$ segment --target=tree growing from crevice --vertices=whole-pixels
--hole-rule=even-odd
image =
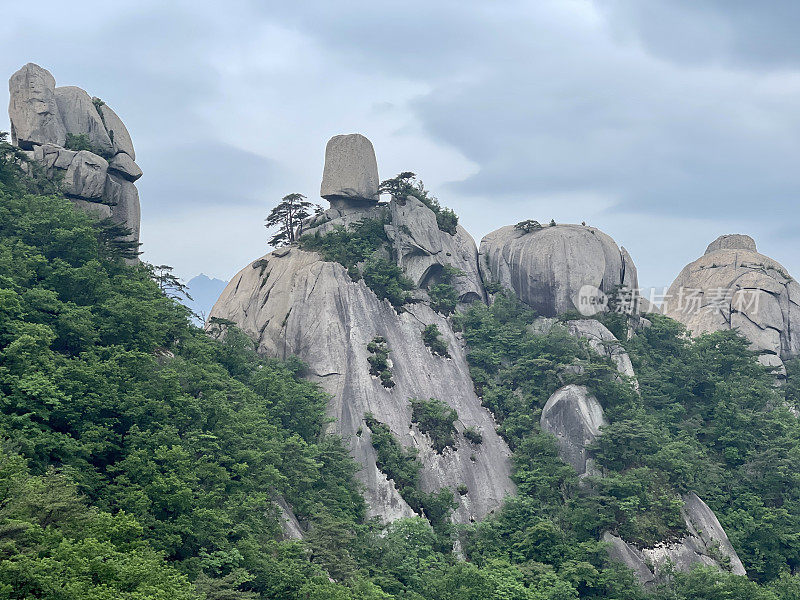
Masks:
[[[321,207],[307,200],[303,194],[293,193],[283,197],[278,205],[272,209],[265,221],[265,227],[269,230],[276,230],[270,239],[269,244],[274,247],[278,247],[294,243],[302,234],[303,221],[313,214],[318,214],[322,211]]]

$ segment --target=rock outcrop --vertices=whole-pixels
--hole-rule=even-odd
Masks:
[[[728,329],[736,329],[749,340],[753,349],[759,353],[762,364],[773,367],[780,373],[784,372],[783,361],[800,353],[800,335],[797,330],[800,319],[800,286],[778,262],[757,252],[755,242],[749,236],[736,234],[722,236],[709,245],[704,255],[684,268],[668,290],[662,313],[685,324],[693,335]]]
[[[109,217],[132,231],[127,240],[139,244],[140,210],[138,191],[132,182],[141,177],[142,171],[135,162],[135,154],[129,133],[115,112],[102,102],[76,86],[55,87],[55,79],[48,71],[31,62],[11,76],[9,83],[10,98],[9,115],[11,122],[12,142],[28,152],[30,157],[42,166],[47,176],[60,183],[61,189],[78,208],[101,218]]]
[[[359,134],[336,135],[329,140],[326,147],[324,169],[320,195],[329,201],[334,208],[366,204],[375,204],[378,200],[379,177],[374,149],[371,142],[364,136]]]
[[[495,431],[492,418],[475,394],[463,349],[446,320],[424,303],[410,304],[399,314],[386,300],[379,300],[363,281],[353,282],[342,265],[323,261],[317,254],[294,248],[276,250],[244,268],[229,283],[212,310],[210,315],[232,320],[257,342],[259,352],[275,357],[299,356],[310,368],[310,377],[331,395],[327,413],[336,420],[331,426],[350,446],[351,452],[363,467],[360,473],[371,514],[391,520],[413,514],[394,486],[377,467],[370,434],[364,418],[367,412],[388,426],[403,446],[417,448],[422,465],[421,482],[425,492],[466,485],[468,493],[456,496],[459,506],[453,518],[460,523],[482,518],[497,507],[514,488],[509,478],[509,450]],[[446,402],[458,412],[457,430],[473,427],[484,436],[481,444],[470,443],[459,432],[455,446],[439,454],[411,420],[410,398],[434,397]],[[393,387],[387,388],[369,372],[367,344],[378,335],[384,338],[391,353]],[[437,324],[452,358],[435,357],[424,345],[420,333],[427,324]]]
[[[743,565],[714,513],[694,492],[682,496],[683,504],[681,510],[686,532],[683,536],[676,540],[667,541],[650,548],[638,548],[609,532],[603,534],[603,541],[607,543],[609,556],[631,568],[642,585],[652,584],[662,576],[668,564],[681,571],[687,572],[697,565],[711,566],[740,575],[746,575]],[[545,404],[540,421],[541,429],[555,436],[558,451],[562,460],[573,467],[580,476],[603,476],[595,467],[587,449],[602,433],[601,427],[607,424],[602,407],[584,386],[568,385],[556,391]]]
[[[595,397],[591,395],[585,387],[576,385],[568,385],[559,389],[549,398],[542,411],[540,422],[542,430],[555,436],[559,454],[564,462],[572,466],[579,476],[594,475],[598,474],[593,467],[593,460],[589,455],[588,448],[601,433],[601,427],[607,424],[601,405]]]
[[[738,575],[746,575],[745,569],[715,514],[694,492],[683,495],[683,505],[681,512],[687,533],[677,541],[666,543],[650,548],[639,549],[607,531],[602,538],[609,546],[609,554],[612,559],[621,562],[632,569],[638,580],[645,585],[651,584],[664,575],[665,568],[669,565],[682,572],[687,572],[697,565],[711,566]]]
[[[453,284],[457,291],[461,302],[466,303],[484,299],[483,283],[478,267],[478,254],[476,245],[472,237],[462,227],[457,226],[456,233],[452,235],[439,229],[434,212],[414,196],[409,196],[404,199],[393,198],[390,204],[391,224],[386,226],[387,233],[394,246],[394,251],[399,264],[417,287],[426,289],[440,281],[445,266],[453,267],[464,274],[454,277]]]
[[[387,205],[376,205],[377,169],[371,143],[361,135],[335,136],[328,144],[322,192],[331,202],[331,208],[305,222],[302,233],[322,235],[339,226],[347,226],[363,219],[382,219],[388,241],[381,255],[396,262],[415,285],[414,301],[397,310],[386,300],[379,299],[363,280],[354,281],[343,266],[296,247],[278,249],[247,266],[230,281],[209,315],[231,320],[257,342],[258,351],[276,357],[299,356],[309,367],[309,378],[319,383],[331,396],[328,407],[332,431],[341,435],[362,467],[359,474],[371,513],[389,521],[414,514],[391,479],[379,470],[365,417],[368,413],[387,426],[403,447],[416,448],[421,465],[420,486],[427,493],[443,488],[467,490],[454,495],[458,505],[452,520],[463,523],[485,517],[514,492],[509,466],[510,451],[495,429],[494,420],[475,393],[462,342],[457,338],[447,319],[430,308],[425,289],[438,281],[447,265],[464,272],[452,281],[463,303],[484,298],[475,242],[463,228],[452,235],[439,229],[433,211],[415,198],[394,199]],[[443,400],[457,412],[455,444],[438,453],[430,440],[412,420],[410,398]],[[392,388],[370,373],[368,344],[376,337],[383,338],[390,353]],[[422,341],[422,330],[429,324],[437,325],[450,357],[434,355]],[[482,442],[472,443],[462,434],[469,427],[481,432]]]
[[[620,374],[632,379],[637,390],[638,384],[635,378],[635,373],[629,356],[615,335],[599,321],[595,319],[583,319],[566,321],[566,326],[570,335],[587,340],[590,348],[598,354],[609,358],[614,364]]]
[[[495,282],[516,292],[520,299],[544,316],[555,316],[569,311],[578,310],[587,315],[597,312],[585,303],[598,295],[592,289],[607,295],[616,294],[621,286],[635,291],[638,287],[636,268],[626,250],[618,247],[612,238],[595,228],[580,225],[560,224],[551,226],[524,229],[513,226],[506,226],[487,235],[481,240],[479,265],[485,282]]]

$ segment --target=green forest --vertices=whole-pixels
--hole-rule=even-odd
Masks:
[[[509,294],[498,291],[490,307],[479,303],[450,317],[467,342],[470,369],[478,393],[512,449],[517,495],[483,523],[455,527],[446,518],[458,489],[427,496],[416,490],[417,458],[397,444],[388,429],[366,416],[383,464],[425,515],[384,525],[369,519],[355,476],[357,468],[340,439],[326,434],[325,393],[305,379],[300,360],[277,361],[257,355],[250,340],[229,323],[219,323],[213,336],[191,324],[191,312],[160,286],[151,265],[126,265],[131,249],[116,242],[119,227],[83,214],[41,178],[22,176],[20,151],[0,139],[0,599],[99,600],[243,599],[564,600],[584,599],[655,600],[800,600],[800,475],[800,365],[789,362],[787,383],[780,388],[737,333],[721,332],[690,339],[680,324],[659,315],[624,344],[637,372],[640,394],[609,363],[557,327],[545,335],[529,328],[536,314]],[[643,590],[625,568],[609,561],[599,535],[608,530],[645,545],[681,533],[679,494],[695,490],[715,511],[749,574],[747,578],[707,568],[673,574],[653,589]],[[565,382],[585,385],[599,399],[610,423],[592,451],[606,476],[580,486],[575,471],[558,458],[554,439],[539,430],[539,414],[548,396]],[[357,269],[351,255],[368,255],[381,236],[366,225],[367,243],[337,230],[342,249],[329,240],[306,240],[307,246]],[[450,445],[453,416],[441,402],[415,398],[414,419],[433,434],[441,450]],[[407,287],[400,272],[381,280],[368,268],[358,275],[386,288],[384,296],[401,306]],[[290,505],[305,533],[302,540],[284,539],[280,505]],[[432,352],[445,353],[432,329],[427,335]],[[613,331],[621,326],[615,315],[602,317]]]

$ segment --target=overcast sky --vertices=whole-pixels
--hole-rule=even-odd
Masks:
[[[38,0],[35,4],[4,1],[0,23],[0,68],[8,76],[29,60],[50,70],[59,85],[77,85],[105,101],[122,117],[131,133],[144,176],[139,182],[145,261],[170,264],[186,279],[201,272],[225,279],[268,250],[262,219],[285,193],[299,192],[328,206],[318,195],[326,141],[334,134],[360,132],[373,140],[382,179],[408,169],[417,173],[444,204],[453,208],[477,241],[491,230],[526,219],[586,222],[607,232],[633,255],[643,286],[665,286],[719,234],[737,232],[752,234],[762,252],[776,258],[799,278],[800,116],[800,2],[732,0],[386,1],[233,1],[219,2],[146,0],[103,2]]]

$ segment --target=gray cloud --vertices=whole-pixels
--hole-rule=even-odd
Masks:
[[[796,34],[797,24],[800,20],[800,4],[793,0],[769,0],[764,3],[747,0],[635,0],[598,0],[598,6],[606,12],[613,31],[623,37],[631,37],[643,44],[654,54],[684,64],[717,63],[757,69],[771,68],[794,69],[800,64],[800,40]]]

